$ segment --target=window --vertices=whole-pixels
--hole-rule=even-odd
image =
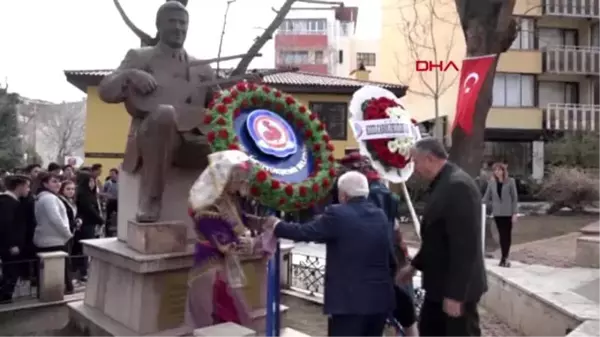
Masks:
[[[339,64],[343,64],[343,50],[339,50],[338,53],[338,62]]]
[[[376,66],[376,54],[374,53],[357,53],[357,65],[359,65],[362,63],[366,66]]]
[[[534,107],[534,75],[527,75],[504,73],[497,73],[494,79],[493,90],[493,107]]]
[[[306,64],[310,63],[309,60],[309,55],[308,51],[283,51],[281,52],[280,53],[280,59],[281,63],[289,65],[300,64]]]
[[[551,103],[579,103],[579,84],[572,82],[539,81],[538,86],[538,98],[540,108],[544,108]]]
[[[323,64],[324,62],[324,55],[323,51],[315,51],[314,54],[314,63],[317,64]]]
[[[287,19],[282,22],[280,28],[280,32],[290,34],[327,34],[327,19]]]
[[[520,28],[515,39],[512,44],[510,49],[517,50],[528,50],[535,49],[534,39],[535,33],[534,19],[524,18],[520,18],[519,21]]]
[[[347,122],[347,103],[335,102],[309,102],[309,107],[311,111],[315,113],[326,126],[326,130],[331,138],[334,140],[346,140]]]
[[[538,44],[540,49],[545,47],[564,46],[574,46],[578,45],[578,37],[577,30],[568,29],[548,28],[540,28],[538,33],[539,39]]]
[[[591,38],[590,45],[593,46],[599,46],[600,44],[600,24],[597,23],[593,25],[591,29]]]

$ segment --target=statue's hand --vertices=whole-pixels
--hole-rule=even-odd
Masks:
[[[147,95],[153,92],[157,87],[157,83],[154,77],[149,73],[145,71],[138,69],[130,69],[127,74],[128,84],[135,90],[139,93],[143,95]]]

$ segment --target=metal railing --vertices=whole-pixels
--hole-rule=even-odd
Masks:
[[[542,49],[543,55],[543,66],[545,73],[564,74],[599,75],[600,71],[600,47],[592,46],[550,46]]]
[[[544,127],[546,130],[567,131],[590,131],[597,132],[599,131],[600,113],[600,105],[582,104],[573,104],[554,103],[548,104],[544,112]]]
[[[600,14],[600,1],[596,0],[545,0],[543,6],[545,15],[562,16],[578,18],[597,18]]]

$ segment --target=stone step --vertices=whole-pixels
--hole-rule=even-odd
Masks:
[[[599,257],[600,251],[600,236],[583,235],[578,238],[577,237],[576,246],[575,263],[577,266],[589,268],[600,268],[600,261]]]
[[[257,332],[253,330],[235,323],[231,322],[227,322],[199,329],[194,330],[193,337],[217,337],[224,336],[249,337],[253,337],[257,336]],[[280,337],[308,337],[310,336],[292,328],[287,327],[282,329],[280,333]]]
[[[580,231],[583,234],[581,235],[592,236],[596,236],[596,237],[600,236],[600,222],[596,222],[591,224],[590,224],[582,228]]]

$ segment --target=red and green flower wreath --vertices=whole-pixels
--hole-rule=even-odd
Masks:
[[[379,161],[386,169],[391,169],[395,168],[400,169],[404,168],[410,161],[410,157],[406,157],[400,154],[391,152],[388,147],[388,142],[394,139],[386,138],[388,139],[374,139],[365,141],[368,150],[371,154],[373,160]],[[362,106],[363,116],[363,120],[369,120],[386,119],[390,118],[386,111],[388,108],[399,107],[403,107],[393,100],[385,97],[380,97],[378,98],[374,98],[364,102]],[[416,125],[416,120],[411,119],[412,123]]]
[[[268,109],[278,114],[290,123],[300,135],[304,137],[305,146],[312,151],[314,162],[314,167],[309,178],[299,183],[289,184],[272,177],[271,173],[257,165],[253,165],[250,192],[262,205],[283,211],[293,211],[309,208],[327,196],[332,186],[332,181],[336,178],[335,162],[333,154],[334,147],[325,129],[325,124],[318,120],[317,116],[291,96],[269,86],[248,82],[241,82],[228,89],[216,93],[214,98],[204,119],[204,123],[211,126],[211,130],[207,135],[212,151],[216,152],[231,149],[244,149],[234,130],[233,122],[244,109]]]

